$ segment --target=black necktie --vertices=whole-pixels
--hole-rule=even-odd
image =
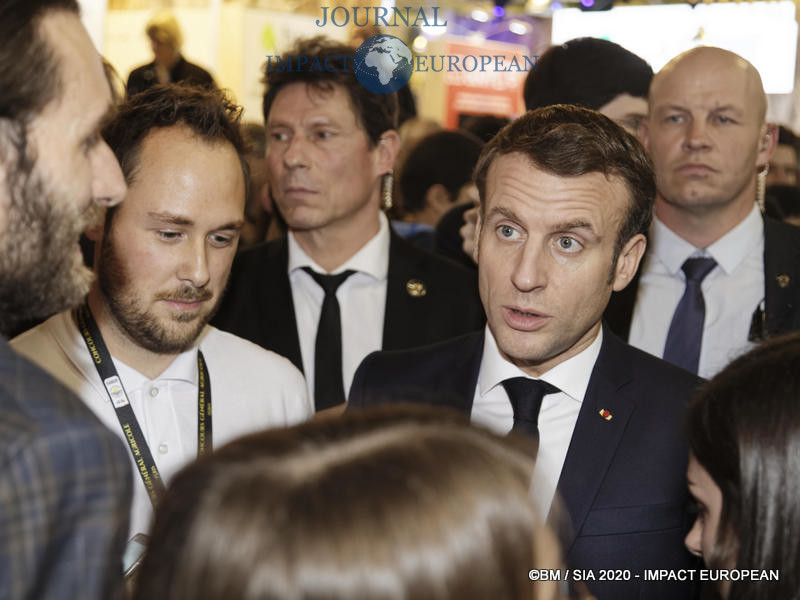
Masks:
[[[561,392],[558,388],[544,381],[520,377],[515,377],[502,382],[511,402],[514,414],[514,424],[512,430],[524,433],[538,441],[539,437],[538,426],[538,417],[544,395]]]
[[[342,368],[342,348],[340,310],[336,294],[338,287],[356,271],[349,270],[333,275],[327,275],[316,272],[308,267],[303,267],[324,290],[325,296],[322,305],[315,344],[314,373],[314,387],[315,409],[319,411],[345,402]]]
[[[664,359],[693,373],[697,373],[699,361],[705,316],[705,305],[701,287],[702,281],[718,263],[712,258],[689,258],[683,263],[682,268],[686,277],[685,291],[677,306],[670,325],[664,350]]]

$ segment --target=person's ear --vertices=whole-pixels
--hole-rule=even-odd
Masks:
[[[425,206],[436,214],[440,215],[447,211],[452,206],[450,195],[446,188],[441,184],[436,183],[429,187],[425,194]]]
[[[635,235],[625,243],[618,257],[616,262],[612,284],[613,291],[620,291],[626,287],[633,279],[637,271],[647,245],[646,237],[641,233]]]
[[[400,140],[397,131],[393,130],[387,130],[381,134],[376,145],[375,159],[378,174],[382,175],[389,172],[394,168],[396,159],[400,145]]]
[[[756,167],[758,170],[768,164],[776,148],[778,141],[778,126],[773,123],[766,123],[761,127]]]

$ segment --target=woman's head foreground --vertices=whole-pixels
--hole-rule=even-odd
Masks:
[[[688,473],[689,487],[698,502],[697,522],[685,540],[690,551],[702,557],[711,569],[779,570],[780,581],[743,581],[720,584],[722,595],[731,599],[776,600],[800,598],[800,425],[800,335],[794,334],[767,343],[737,359],[702,388],[688,410],[688,434],[691,453]]]
[[[290,429],[269,431],[238,440],[182,471],[172,483],[158,511],[150,546],[140,571],[136,598],[159,598],[168,600],[331,599],[514,599],[551,598],[555,591],[535,588],[527,575],[531,568],[559,568],[557,546],[551,535],[540,557],[541,535],[529,491],[534,461],[527,447],[470,426],[458,415],[429,410],[392,408],[348,414],[340,419],[316,420]]]

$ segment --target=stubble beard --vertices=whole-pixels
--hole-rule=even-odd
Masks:
[[[121,258],[114,245],[112,225],[103,238],[98,266],[98,287],[115,323],[130,340],[147,351],[159,354],[178,354],[190,348],[195,342],[218,308],[219,300],[206,312],[179,313],[170,315],[169,319],[182,326],[170,330],[169,324],[147,309],[139,301]],[[156,294],[154,299],[159,300],[207,301],[214,296],[208,288],[197,288],[186,285],[175,290]],[[183,325],[196,321],[192,327]]]
[[[19,332],[23,327],[78,305],[87,294],[93,278],[92,271],[83,264],[82,256],[75,250],[81,232],[95,223],[102,210],[92,201],[82,211],[58,196],[46,183],[31,161],[25,161],[31,167],[23,167],[10,175],[8,185],[9,206],[7,228],[0,235],[0,332],[6,335]]]

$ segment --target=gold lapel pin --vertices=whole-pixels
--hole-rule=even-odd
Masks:
[[[409,295],[413,297],[423,297],[427,294],[427,290],[426,286],[424,282],[418,279],[409,279],[406,284],[406,290]]]
[[[608,421],[612,420],[613,416],[610,412],[605,409],[600,409],[599,411],[599,415],[607,421]]]
[[[778,284],[780,288],[786,288],[790,284],[791,280],[790,276],[784,272],[783,274],[779,274],[776,278]]]

